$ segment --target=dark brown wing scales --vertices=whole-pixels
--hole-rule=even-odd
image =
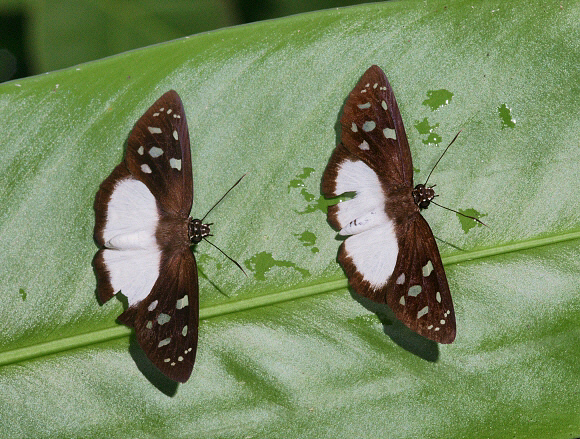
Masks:
[[[198,284],[196,263],[191,251],[187,248],[168,257],[162,264],[162,271],[153,289],[146,299],[139,304],[138,308],[134,310],[130,308],[119,317],[121,321],[134,319],[133,324],[136,330],[137,340],[147,356],[160,371],[173,380],[181,382],[186,382],[191,374],[195,360],[198,335],[199,304],[198,297]]]
[[[193,199],[193,182],[191,164],[191,157],[188,128],[183,105],[181,100],[176,92],[171,90],[158,99],[138,121],[129,137],[126,158],[127,167],[133,176],[143,182],[153,194],[163,211],[186,218],[191,210]]]
[[[365,73],[351,92],[345,104],[341,119],[342,131],[341,142],[353,156],[360,159],[377,172],[382,182],[387,185],[407,185],[412,187],[412,163],[410,151],[402,120],[393,91],[383,71],[377,66],[373,65]]]
[[[432,232],[427,222],[418,212],[406,222],[408,229],[400,243],[400,249],[396,266],[387,286],[387,303],[393,310],[397,318],[415,332],[440,343],[451,343],[455,339],[456,331],[455,315],[451,295],[439,252]]]

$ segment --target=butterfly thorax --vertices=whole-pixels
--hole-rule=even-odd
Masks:
[[[205,237],[210,236],[210,224],[203,224],[200,219],[194,219],[190,217],[188,224],[188,235],[191,243],[194,244],[199,242]]]
[[[427,187],[423,184],[419,184],[413,189],[412,193],[415,204],[421,209],[426,209],[434,198],[435,197],[435,193],[432,187]]]

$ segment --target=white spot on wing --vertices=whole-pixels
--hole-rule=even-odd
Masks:
[[[359,104],[357,105],[359,109],[367,109],[371,107],[371,104],[368,102],[364,104]]]
[[[142,172],[149,174],[153,172],[152,171],[150,167],[146,164],[142,164],[141,167]]]
[[[154,158],[156,158],[162,155],[163,154],[163,150],[160,148],[156,147],[152,147],[149,151],[149,155]]]
[[[363,125],[363,127],[362,127],[365,132],[369,132],[375,129],[376,125],[377,124],[373,121],[366,121]]]
[[[440,292],[437,292],[436,295],[436,299],[438,303],[441,303],[441,296]]]
[[[358,132],[358,128],[356,124],[354,123],[356,122],[352,122],[351,129],[352,132]]]
[[[423,268],[423,276],[426,277],[430,275],[433,270],[433,266],[431,261],[429,260],[425,266]]]
[[[171,167],[180,171],[181,169],[181,160],[179,159],[171,158],[170,161],[170,165]]]
[[[148,127],[149,132],[152,134],[161,134],[162,132],[162,130],[160,128],[156,127]]]
[[[158,343],[158,347],[162,347],[169,344],[171,340],[171,338],[169,337],[162,340]]]
[[[176,304],[176,308],[179,309],[181,309],[187,306],[188,306],[188,296],[187,294],[182,298],[177,300]]]
[[[405,298],[404,296],[400,296],[402,297],[400,298],[399,303],[403,306],[405,306]]]
[[[158,300],[154,300],[156,301],[151,302],[149,306],[148,307],[148,311],[152,311],[156,308],[158,304]]]
[[[396,132],[394,129],[388,128],[384,128],[383,131],[385,138],[389,139],[393,139],[396,140]]]
[[[425,307],[418,311],[417,316],[417,320],[428,313],[428,306],[425,306]]]
[[[155,117],[159,116],[160,113],[159,112],[155,112],[154,114],[153,112],[153,117]]]
[[[157,319],[159,325],[164,325],[164,324],[169,322],[171,318],[168,314],[162,313],[160,313]]]
[[[421,292],[422,291],[422,287],[419,285],[413,285],[413,286],[409,288],[408,295],[414,297],[418,296]]]
[[[168,115],[172,113],[172,109],[168,109],[167,112]]]
[[[363,150],[369,150],[370,148],[368,143],[365,139],[359,146],[360,149]]]
[[[158,220],[158,213],[155,199],[143,182],[129,178],[118,182],[114,188],[108,205],[106,222],[103,234],[106,249],[103,253],[103,258],[110,275],[111,284],[115,292],[122,291],[127,298],[129,306],[136,304],[147,297],[159,275],[160,254],[155,236]]]
[[[143,155],[144,153],[144,147],[142,146],[140,146],[137,151],[139,155]]]
[[[404,284],[405,280],[405,274],[403,273],[397,278],[396,283],[396,284],[400,285]]]
[[[186,325],[185,325],[182,330],[182,335],[185,337],[187,334],[188,330],[188,326]]]
[[[178,134],[177,130],[174,130],[173,133],[172,133],[175,140],[178,140]]]
[[[386,111],[388,108],[386,101],[382,100],[381,104],[382,108]]]

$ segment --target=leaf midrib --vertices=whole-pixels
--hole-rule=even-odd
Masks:
[[[95,331],[7,351],[0,353],[0,366],[12,364],[95,344],[109,341],[129,336],[133,330],[123,325],[117,325],[111,328]],[[348,283],[346,278],[328,281],[318,284],[236,301],[200,309],[200,320],[216,317],[316,295],[346,288]],[[580,239],[580,230],[553,236],[534,239],[478,250],[463,252],[459,254],[441,258],[446,266],[479,259],[556,244],[573,240]]]

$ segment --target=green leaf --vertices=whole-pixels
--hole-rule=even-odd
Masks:
[[[523,1],[394,2],[313,13],[207,33],[65,70],[0,86],[1,139],[0,144],[0,322],[0,424],[4,437],[158,437],[507,438],[572,438],[580,435],[580,328],[580,254],[579,165],[578,142],[580,6],[577,2],[536,3]],[[250,270],[248,278],[209,245],[196,248],[200,268],[201,326],[197,362],[190,382],[179,386],[162,378],[145,359],[129,330],[114,323],[123,308],[118,299],[99,307],[91,261],[94,255],[92,202],[99,184],[123,157],[124,143],[135,121],[164,91],[177,89],[184,102],[190,128],[195,186],[194,215],[202,215],[245,171],[250,173],[211,215],[216,244]],[[456,308],[459,335],[453,345],[436,345],[409,332],[384,308],[350,294],[335,255],[340,241],[325,220],[326,201],[319,195],[320,178],[340,133],[337,124],[344,100],[364,70],[375,62],[385,70],[395,91],[411,144],[417,181],[424,180],[445,146],[460,129],[462,133],[432,175],[443,205],[484,215],[487,227],[464,228],[456,215],[432,206],[425,214],[439,242]],[[443,89],[453,94],[452,100],[434,110],[422,102]],[[442,142],[424,144],[423,126],[435,127]],[[508,126],[499,108],[510,109]]]

